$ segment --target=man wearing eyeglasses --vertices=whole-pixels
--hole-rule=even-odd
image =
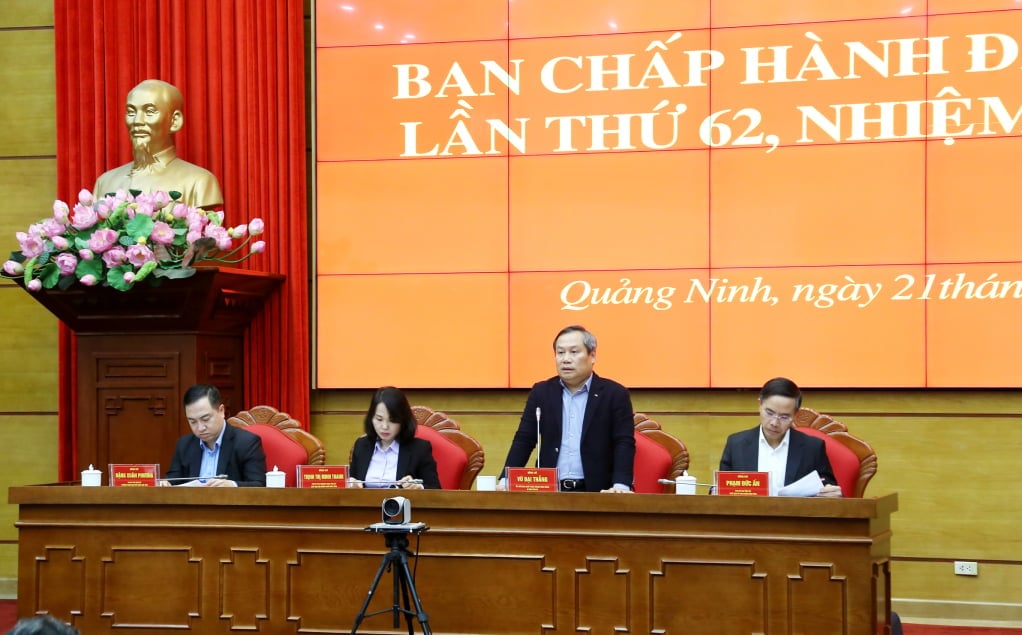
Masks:
[[[759,400],[760,426],[728,436],[720,463],[720,471],[751,471],[770,472],[770,494],[775,495],[780,488],[798,480],[816,470],[824,484],[816,496],[837,497],[843,496],[826,453],[824,441],[797,431],[793,426],[793,419],[801,404],[801,391],[794,382],[784,377],[777,377],[766,382],[760,391]]]

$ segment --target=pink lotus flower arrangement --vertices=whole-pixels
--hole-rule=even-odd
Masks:
[[[234,227],[223,227],[223,212],[188,207],[179,201],[178,192],[119,192],[98,199],[83,188],[73,209],[61,200],[54,201],[53,215],[29,226],[28,231],[15,233],[20,246],[2,266],[2,277],[24,280],[24,287],[31,291],[53,288],[66,289],[77,282],[87,286],[109,286],[125,292],[146,279],[155,284],[163,278],[186,278],[196,273],[192,265],[201,261],[235,264],[265,250],[264,240],[252,240],[263,233],[263,221],[258,218]]]

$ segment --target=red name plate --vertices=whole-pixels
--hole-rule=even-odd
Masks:
[[[716,476],[716,491],[717,495],[734,496],[769,496],[769,472],[761,472],[717,471]]]
[[[556,468],[508,468],[507,483],[507,491],[520,492],[558,492],[558,481]]]
[[[159,478],[160,464],[109,464],[109,482],[112,487],[155,487]]]
[[[297,487],[302,488],[346,488],[347,482],[348,466],[344,465],[325,466],[313,465],[297,465]]]

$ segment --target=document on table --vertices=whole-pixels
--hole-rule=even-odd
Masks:
[[[802,478],[792,483],[781,488],[777,493],[778,496],[794,496],[809,497],[816,496],[824,485],[817,471],[815,470]]]

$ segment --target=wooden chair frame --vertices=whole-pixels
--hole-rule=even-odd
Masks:
[[[812,408],[802,407],[795,413],[794,422],[797,427],[809,427],[821,431],[851,450],[859,460],[859,467],[858,476],[853,488],[854,497],[863,497],[867,485],[877,471],[877,456],[870,444],[848,432],[847,426],[843,423],[835,420],[829,415],[820,413]]]
[[[306,451],[308,456],[307,465],[325,465],[326,459],[325,449],[321,441],[316,437],[302,428],[301,424],[287,413],[281,412],[270,406],[260,405],[247,410],[240,411],[233,416],[227,419],[227,423],[243,429],[252,424],[265,424],[275,427],[300,444]]]
[[[484,466],[485,454],[481,445],[477,440],[462,431],[459,424],[445,413],[433,410],[427,406],[421,405],[413,405],[412,410],[418,425],[430,427],[438,432],[465,452],[467,459],[466,467],[463,473],[459,489],[470,490],[475,479]]]
[[[673,480],[684,473],[688,469],[690,462],[690,456],[687,448],[681,440],[663,430],[660,424],[643,413],[635,412],[633,416],[635,429],[649,439],[664,447],[672,457],[672,463],[669,474],[665,478]],[[674,485],[664,485],[664,492],[674,493]]]

